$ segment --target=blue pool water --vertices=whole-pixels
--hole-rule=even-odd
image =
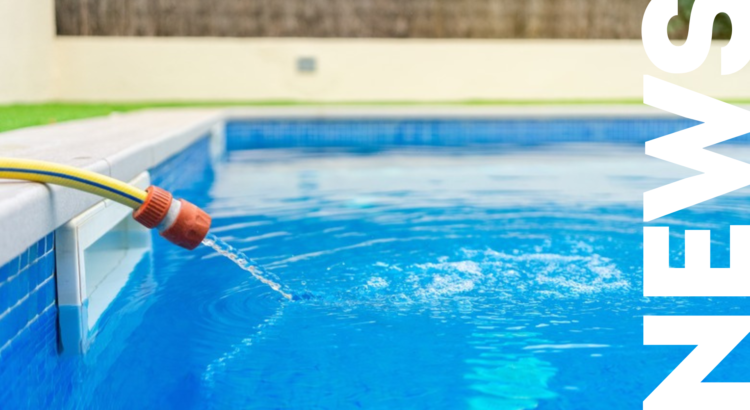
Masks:
[[[39,390],[53,390],[61,368],[73,369],[64,391],[56,394],[50,405],[54,408],[269,409],[635,409],[692,348],[642,346],[642,315],[748,314],[745,299],[667,299],[642,297],[642,193],[692,173],[643,155],[643,145],[589,143],[585,145],[559,143],[532,147],[513,146],[389,148],[270,148],[231,151],[224,160],[182,183],[176,194],[205,207],[214,218],[214,234],[260,263],[291,293],[306,296],[292,303],[207,247],[190,253],[156,239],[154,253],[140,264],[101,324],[102,329],[87,356],[65,359],[40,380]],[[728,266],[729,224],[750,223],[748,196],[742,192],[689,209],[657,222],[671,226],[673,265],[681,265],[684,229],[712,229],[714,267]],[[742,344],[706,381],[749,382],[750,347]],[[750,154],[746,148],[732,148],[735,157]],[[10,395],[14,407],[30,398]]]

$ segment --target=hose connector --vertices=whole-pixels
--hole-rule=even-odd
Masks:
[[[140,207],[133,212],[134,219],[149,229],[157,228],[161,236],[171,242],[188,250],[192,250],[198,247],[207,235],[211,225],[211,217],[205,212],[188,201],[174,199],[170,192],[152,185],[147,190],[147,198]]]

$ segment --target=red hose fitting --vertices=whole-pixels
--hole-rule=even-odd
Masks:
[[[192,250],[198,247],[207,235],[211,225],[211,217],[205,212],[186,200],[175,201],[169,192],[154,186],[147,189],[148,194],[144,204],[133,213],[134,219],[149,229],[158,228],[161,236],[173,243],[186,249]]]
[[[168,213],[172,203],[173,197],[171,193],[165,190],[155,186],[150,186],[147,190],[147,197],[141,207],[134,211],[133,218],[144,226],[150,229],[154,229],[164,220]]]

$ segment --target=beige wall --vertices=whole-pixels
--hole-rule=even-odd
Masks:
[[[285,99],[321,101],[443,101],[476,99],[493,100],[638,99],[642,97],[642,77],[646,73],[681,84],[716,97],[736,99],[750,98],[750,67],[741,73],[723,78],[719,76],[719,49],[722,44],[717,43],[707,63],[695,73],[681,76],[666,75],[652,65],[646,56],[640,41],[584,41],[376,40],[235,39],[203,38],[126,38],[60,37],[56,42],[56,62],[61,74],[56,95],[58,99],[95,101],[108,100],[252,100]],[[294,68],[298,56],[316,56],[320,70],[314,74],[298,74]]]
[[[55,37],[53,0],[0,0],[0,103],[49,100],[78,101],[161,101],[184,100],[244,101],[257,100],[356,101],[553,100],[609,100],[642,98],[642,76],[647,73],[719,98],[750,99],[750,67],[733,76],[719,77],[719,50],[723,43],[716,43],[707,63],[696,72],[684,76],[664,75],[648,61],[640,41],[494,40],[379,40],[357,39],[286,39]],[[318,60],[318,73],[297,74],[295,63],[299,56],[315,56]]]
[[[54,34],[54,0],[0,0],[0,103],[44,101],[52,98],[54,89],[53,80],[54,64],[53,60]]]

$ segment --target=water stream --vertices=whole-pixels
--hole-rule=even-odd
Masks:
[[[282,285],[268,278],[275,276],[267,271],[239,250],[233,247],[214,235],[210,234],[202,241],[203,245],[207,246],[231,260],[238,266],[249,273],[258,280],[265,284],[288,300],[295,300],[292,294],[282,289]]]

